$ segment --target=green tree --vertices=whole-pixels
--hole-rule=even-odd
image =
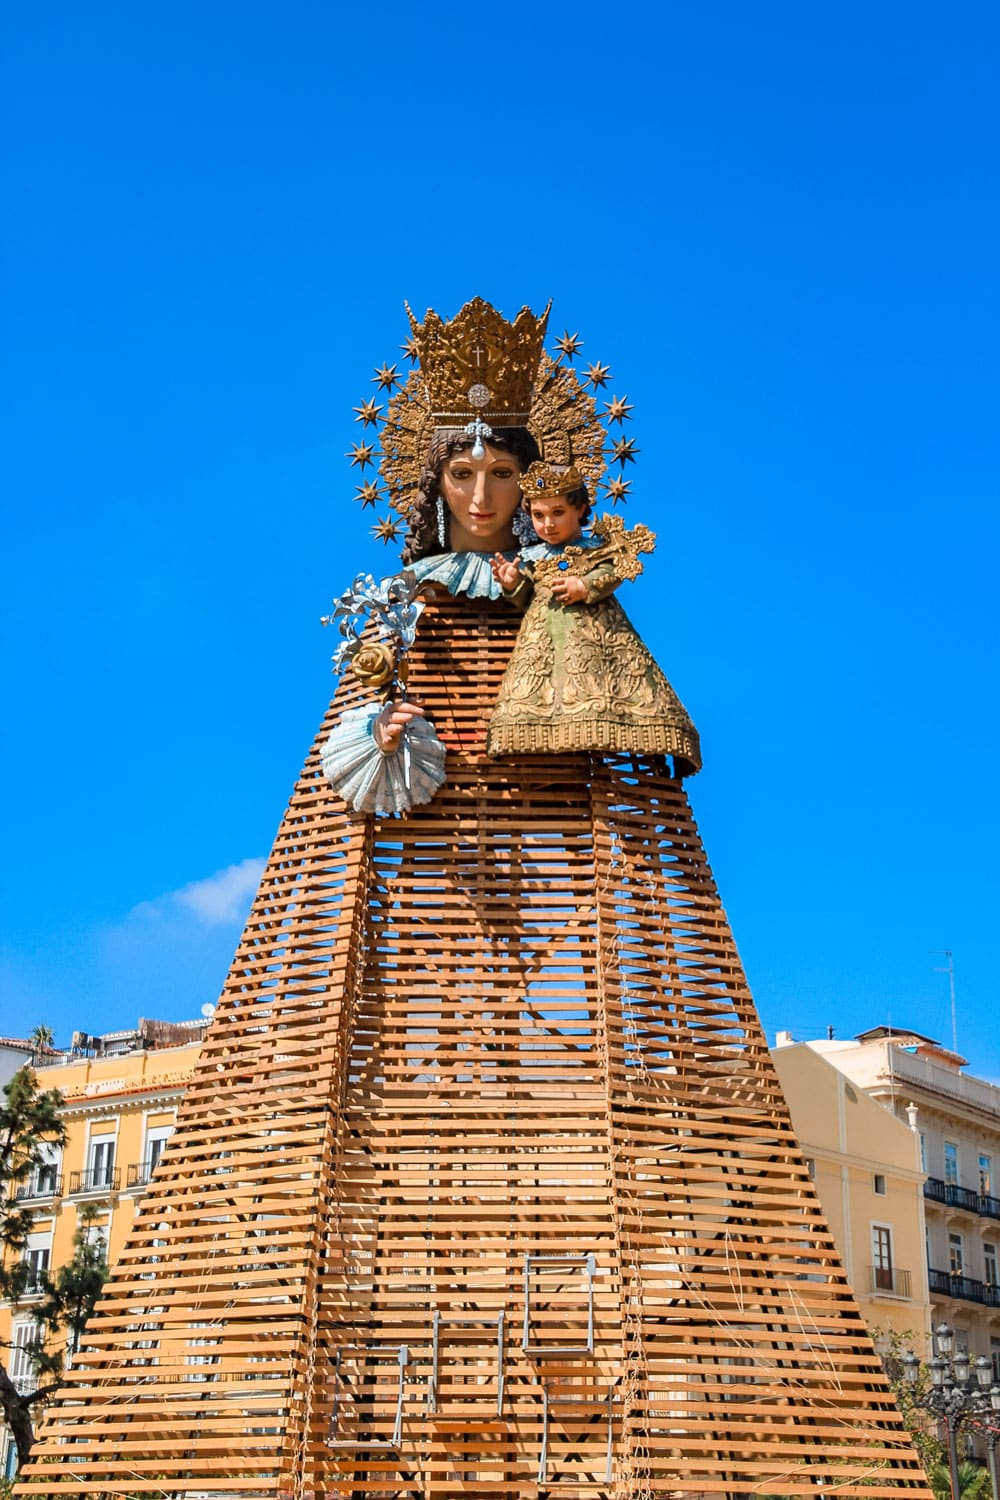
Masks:
[[[912,1348],[917,1339],[914,1334],[874,1328],[872,1334],[903,1421],[910,1433],[922,1465],[930,1480],[934,1468],[943,1464],[947,1476],[947,1452],[945,1443],[939,1438],[937,1419],[922,1404],[929,1388],[930,1378],[925,1364],[920,1365],[916,1381],[912,1383],[906,1375],[902,1356]]]
[[[78,1351],[84,1329],[109,1273],[104,1239],[96,1226],[99,1211],[91,1204],[80,1208],[71,1260],[58,1269],[54,1278],[45,1277],[43,1300],[33,1314],[41,1330],[46,1330],[50,1338],[63,1332],[66,1336],[65,1353],[71,1358]],[[62,1351],[48,1352],[43,1348],[32,1361],[39,1376],[51,1378],[63,1374],[65,1356]]]
[[[32,1064],[37,1064],[40,1055],[52,1047],[54,1039],[54,1034],[51,1028],[43,1024],[39,1024],[33,1028],[29,1038],[33,1049]]]
[[[65,1131],[58,1113],[63,1099],[57,1090],[40,1091],[36,1075],[30,1067],[22,1067],[3,1088],[0,1109],[0,1295],[15,1305],[25,1296],[31,1269],[23,1259],[35,1215],[16,1194],[48,1159],[47,1146],[64,1143]],[[5,1360],[0,1365],[0,1411],[14,1435],[20,1463],[27,1457],[33,1437],[31,1407],[53,1391],[55,1385],[26,1395],[20,1392],[10,1377]],[[36,1345],[41,1350],[41,1335]]]
[[[958,1500],[989,1500],[991,1489],[989,1472],[987,1468],[972,1460],[962,1460],[958,1466],[959,1494]],[[951,1500],[951,1486],[949,1465],[946,1460],[931,1466],[928,1472],[929,1481],[938,1500]]]

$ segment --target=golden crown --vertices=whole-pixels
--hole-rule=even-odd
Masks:
[[[575,465],[566,466],[549,464],[543,460],[532,463],[519,480],[520,490],[529,504],[532,499],[546,499],[567,495],[584,485],[585,480]]]
[[[604,397],[604,412],[598,412],[597,395],[603,396],[611,371],[598,360],[579,373],[572,367],[584,344],[578,334],[566,331],[554,341],[553,353],[543,349],[549,306],[538,316],[525,307],[511,323],[484,300],[476,297],[447,322],[430,309],[421,325],[407,306],[412,331],[402,350],[420,368],[401,374],[393,362],[375,369],[376,394],[353,408],[362,433],[347,453],[360,481],[355,498],[366,508],[386,503],[397,516],[377,515],[371,532],[386,543],[395,541],[418,500],[421,470],[435,430],[445,427],[465,428],[488,441],[490,427],[527,426],[548,465],[573,466],[598,503],[604,491],[613,506],[626,501],[632,484],[624,474],[639,452],[634,438],[625,436],[624,424],[631,420],[632,407],[627,397]],[[606,478],[610,464],[618,465],[618,473]]]
[[[434,418],[439,426],[460,426],[477,417],[509,426],[524,425],[528,419],[552,301],[537,318],[525,305],[511,324],[485,300],[475,297],[448,323],[430,308],[422,325],[405,303],[411,329],[412,352],[416,354]]]

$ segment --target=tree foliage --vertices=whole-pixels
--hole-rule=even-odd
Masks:
[[[990,1500],[991,1486],[989,1471],[980,1463],[967,1459],[958,1463],[959,1500]],[[932,1466],[928,1472],[929,1479],[937,1500],[951,1500],[951,1482],[948,1462],[945,1460]]]
[[[54,1278],[45,1277],[43,1299],[33,1314],[40,1328],[51,1336],[66,1332],[66,1353],[71,1357],[78,1351],[84,1329],[109,1272],[104,1239],[95,1226],[99,1211],[92,1205],[85,1205],[79,1212],[71,1260],[58,1269]],[[51,1353],[42,1348],[33,1361],[37,1373],[45,1378],[62,1374],[65,1356],[60,1352]]]
[[[894,1330],[872,1329],[873,1336],[902,1418],[916,1447],[922,1465],[930,1480],[933,1469],[943,1464],[947,1476],[947,1448],[939,1437],[937,1420],[922,1404],[927,1394],[930,1381],[926,1365],[920,1365],[916,1381],[912,1382],[906,1378],[903,1356],[914,1344],[916,1336],[910,1333],[900,1333]]]
[[[66,1358],[77,1350],[83,1330],[107,1274],[104,1244],[94,1228],[95,1211],[92,1206],[80,1213],[71,1260],[57,1271],[55,1278],[41,1277],[42,1300],[31,1307],[38,1333],[28,1346],[27,1355],[40,1382],[34,1390],[20,1391],[4,1363],[0,1363],[0,1409],[16,1440],[19,1465],[26,1461],[34,1439],[32,1411],[60,1386]],[[28,1185],[33,1174],[49,1160],[48,1149],[65,1142],[65,1130],[58,1113],[63,1099],[57,1090],[40,1091],[36,1075],[30,1067],[23,1067],[4,1088],[0,1119],[0,1295],[16,1305],[24,1299],[32,1269],[24,1260],[34,1217],[32,1210],[17,1198],[18,1189]]]
[[[22,1259],[33,1224],[34,1212],[16,1197],[18,1189],[27,1185],[33,1175],[47,1160],[47,1145],[64,1143],[65,1129],[59,1116],[62,1098],[57,1090],[39,1091],[36,1073],[29,1067],[22,1067],[3,1088],[3,1103],[0,1107],[0,1267],[0,1297],[16,1302],[22,1297],[29,1277],[29,1269]]]

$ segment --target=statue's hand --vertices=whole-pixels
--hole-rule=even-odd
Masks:
[[[502,552],[497,552],[491,560],[491,567],[493,576],[496,581],[505,592],[510,592],[515,588],[520,576],[520,569],[518,561],[505,558]]]
[[[386,755],[392,754],[398,749],[404,731],[409,723],[416,718],[424,717],[424,709],[416,703],[403,700],[387,703],[375,720],[372,729],[374,741],[379,750]]]
[[[571,575],[567,575],[558,578],[552,583],[551,588],[553,595],[561,604],[566,605],[583,602],[587,595],[586,585],[581,578]]]

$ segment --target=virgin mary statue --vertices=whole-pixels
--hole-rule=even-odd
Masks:
[[[411,317],[411,373],[380,367],[378,396],[358,406],[360,498],[393,507],[376,529],[390,541],[406,527],[401,571],[383,582],[360,578],[337,605],[346,671],[295,786],[195,1075],[128,1242],[27,1468],[31,1494],[331,1497],[572,1497],[897,1495],[930,1496],[832,1242],[789,1118],[683,785],[700,764],[698,735],[681,701],[612,597],[652,540],[613,511],[585,535],[552,546],[525,530],[524,491],[540,477],[553,503],[625,498],[627,402],[603,397],[606,366],[577,373],[575,335],[545,351],[547,312],[506,318],[477,298],[450,320]],[[497,582],[514,560],[534,595],[527,604]]]

